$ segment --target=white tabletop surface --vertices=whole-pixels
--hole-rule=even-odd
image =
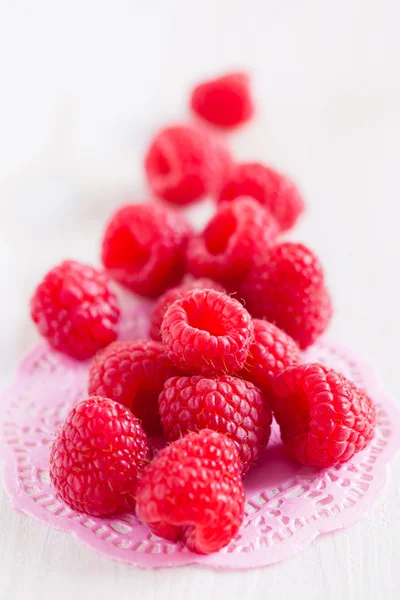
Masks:
[[[123,199],[145,197],[140,161],[150,132],[161,123],[184,118],[188,89],[197,79],[232,68],[250,68],[255,76],[259,114],[253,124],[230,138],[237,157],[266,160],[296,177],[308,202],[308,213],[291,237],[305,241],[318,252],[324,264],[337,309],[330,334],[363,354],[379,368],[385,388],[400,400],[399,363],[400,310],[399,259],[400,62],[399,7],[397,0],[335,0],[258,0],[147,1],[141,0],[86,1],[6,0],[0,3],[0,320],[1,324],[0,383],[6,385],[20,356],[37,338],[28,317],[27,300],[37,279],[63,256],[96,261],[103,220]],[[369,516],[350,529],[322,537],[286,563],[247,572],[218,572],[197,568],[145,571],[109,562],[74,539],[12,510],[0,483],[0,597],[8,600],[91,598],[187,600],[222,597],[245,600],[273,598],[375,600],[397,599],[400,582],[400,459],[392,462],[390,480],[380,502],[372,508]]]

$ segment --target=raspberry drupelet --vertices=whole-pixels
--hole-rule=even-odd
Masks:
[[[244,509],[244,491],[241,479],[241,465],[235,445],[229,438],[216,432],[205,429],[197,433],[191,433],[167,446],[155,457],[143,474],[137,489],[137,499],[136,512],[139,519],[147,524],[154,534],[173,541],[183,541],[190,551],[205,554],[218,551],[229,543],[238,531],[243,519]]]
[[[169,357],[181,370],[190,374],[230,374],[240,370],[244,366],[254,333],[251,318],[246,309],[236,300],[225,294],[212,290],[195,289],[187,294],[181,299],[174,302],[167,310],[162,321],[161,334]]]

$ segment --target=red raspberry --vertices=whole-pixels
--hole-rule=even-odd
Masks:
[[[106,274],[98,271],[91,267],[71,260],[67,260],[50,270],[36,289],[31,300],[31,317],[36,324],[40,333],[52,347],[77,359],[84,360],[94,355],[97,351],[116,339],[117,335],[117,325],[120,313],[116,296],[109,287],[109,280]]]
[[[251,466],[255,464],[269,440],[272,417],[260,390],[251,383],[233,376],[222,376],[218,378],[205,378],[200,375],[190,377],[173,377],[164,384],[164,388],[159,397],[159,405],[161,421],[166,438],[170,441],[177,439],[191,431],[197,431],[207,428],[225,434],[235,442],[243,467],[243,475],[247,473]]]
[[[307,364],[290,367],[278,376],[274,384],[274,398],[273,407],[275,417],[280,426],[282,439],[291,457],[305,465],[315,467],[327,467],[348,461],[356,453],[364,449],[373,436],[376,419],[376,411],[373,402],[366,394],[338,372],[318,364]]]
[[[239,302],[224,294],[213,290],[205,290],[195,289],[181,299],[176,301],[168,308],[162,321],[161,334],[170,359],[185,372],[207,374],[228,374],[240,370],[244,364],[251,344],[253,340],[253,327],[250,315]]]
[[[278,375],[284,370],[290,366],[299,363],[301,359],[300,349],[294,340],[283,331],[271,323],[265,320],[253,319],[254,331],[254,341],[250,349],[245,366],[239,375],[257,386],[265,393],[269,396],[273,382]]]
[[[215,125],[225,128],[230,128],[236,126],[245,122],[251,118],[254,112],[254,108],[250,90],[250,79],[247,73],[239,72],[235,72],[203,83],[199,85],[193,90],[191,98],[191,104],[192,110],[205,120]]]
[[[219,193],[219,201],[230,201],[240,196],[251,196],[271,212],[282,230],[291,229],[304,209],[304,202],[298,190],[289,178],[262,164],[253,162],[237,164],[231,171]]]
[[[97,516],[108,515],[128,512],[134,510],[137,483],[139,477],[151,458],[151,453],[147,437],[139,422],[128,409],[110,399],[98,397],[91,397],[82,401],[71,411],[52,445],[50,455],[50,478],[58,494],[63,501],[77,511]]]
[[[151,315],[150,332],[150,336],[153,340],[160,341],[162,340],[160,331],[163,317],[168,307],[178,299],[182,298],[186,293],[194,289],[213,289],[217,291],[224,291],[221,285],[207,278],[201,278],[199,279],[191,279],[178,286],[168,289],[163,295],[159,297],[154,306]]]
[[[114,213],[106,228],[102,246],[102,259],[105,266],[114,279],[138,294],[149,297],[156,297],[168,288],[178,283],[184,274],[185,266],[185,252],[188,238],[191,232],[190,227],[184,218],[177,213],[159,205],[149,204],[131,204],[122,207]]]
[[[136,341],[115,342],[95,357],[90,370],[88,392],[92,395],[107,397],[124,405],[139,419],[148,435],[154,436],[162,434],[158,406],[158,397],[163,388],[164,382],[179,373],[178,369],[171,363],[162,344],[148,340],[140,340]]]
[[[241,466],[234,443],[225,436],[216,432],[205,429],[197,433],[192,433],[174,442],[163,449],[154,459],[144,473],[138,485],[136,513],[139,519],[146,523],[155,534],[173,541],[182,540],[191,551],[205,554],[218,551],[229,543],[240,527],[244,512],[244,490],[240,475]]]
[[[246,307],[254,318],[264,318],[273,323],[293,338],[301,348],[305,348],[313,343],[324,331],[328,325],[332,314],[331,300],[325,286],[322,267],[314,254],[302,244],[286,242],[272,248],[265,263],[254,266],[241,288],[241,293],[246,303]]]
[[[216,190],[231,170],[232,160],[228,150],[208,132],[204,130],[185,125],[173,125],[161,130],[153,139],[145,159],[145,169],[149,185],[154,194],[173,204],[184,205],[194,202],[207,194]]]
[[[272,216],[252,198],[241,198],[229,203],[224,203],[219,206],[217,211],[206,227],[202,234],[192,237],[189,242],[187,250],[187,262],[189,271],[195,276],[209,276],[235,290],[248,273],[251,267],[255,262],[265,258],[269,248],[275,241],[277,233],[277,224]]]

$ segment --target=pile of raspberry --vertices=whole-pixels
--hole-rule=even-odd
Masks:
[[[377,413],[371,399],[341,374],[320,364],[305,364],[301,351],[314,343],[327,328],[333,311],[323,269],[317,256],[304,244],[284,239],[282,234],[292,228],[304,210],[304,201],[297,187],[287,176],[260,162],[235,162],[219,131],[240,127],[253,116],[254,107],[248,74],[232,73],[198,85],[189,99],[194,118],[187,124],[173,124],[156,133],[145,156],[144,167],[153,200],[120,206],[111,216],[104,230],[101,250],[102,270],[68,259],[50,270],[35,290],[31,303],[31,317],[52,348],[75,359],[88,361],[88,389],[81,390],[85,398],[75,406],[56,435],[50,454],[50,476],[59,497],[76,511],[102,517],[132,512],[157,535],[186,545],[192,551],[202,553],[216,552],[235,538],[243,519],[245,498],[243,481],[268,445],[273,417],[280,427],[282,441],[293,461],[319,469],[341,464],[366,447],[373,436]],[[133,294],[153,300],[149,339],[118,340],[121,286]],[[207,196],[215,198],[216,211],[202,231],[195,231],[185,216],[184,207]]]

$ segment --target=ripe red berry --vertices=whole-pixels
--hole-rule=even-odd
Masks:
[[[274,384],[274,396],[273,407],[275,417],[280,426],[282,439],[290,455],[296,460],[305,465],[315,467],[327,467],[348,461],[356,453],[364,449],[373,436],[376,419],[376,412],[374,404],[364,391],[360,390],[340,373],[319,364],[307,364],[290,367],[278,376]]]
[[[242,522],[244,511],[244,491],[241,479],[241,466],[234,443],[225,436],[216,432],[205,429],[197,433],[192,433],[174,442],[163,449],[154,459],[144,473],[138,486],[136,511],[138,518],[149,526],[153,533],[173,541],[182,540],[190,551],[204,554],[215,552],[227,545],[236,534]]]
[[[182,370],[191,374],[197,373],[204,374],[229,374],[240,370],[244,364],[251,344],[253,340],[253,326],[250,315],[239,302],[223,293],[212,290],[203,290],[197,289],[188,293],[181,299],[174,302],[167,310],[162,321],[161,333],[169,358]]]
[[[119,310],[117,298],[110,288],[107,275],[89,266],[75,261],[67,260],[50,270],[36,289],[31,300],[31,316],[41,334],[53,348],[80,360],[86,359],[94,355],[97,351],[116,339],[117,335],[117,325],[119,318]]]
[[[180,281],[185,271],[185,253],[188,238],[191,232],[190,226],[181,215],[160,205],[150,204],[130,204],[122,207],[114,213],[107,226],[104,234],[102,246],[102,256],[103,264],[114,279],[138,294],[149,297],[155,297]]]
[[[243,476],[255,464],[269,440],[272,416],[260,390],[251,383],[233,376],[223,376],[216,378],[206,378],[202,376],[174,377],[164,383],[164,388],[159,397],[159,405],[161,421],[166,438],[170,441],[176,440],[191,431],[197,431],[207,428],[225,434],[235,442],[243,467]]]
[[[105,396],[126,406],[140,421],[148,435],[155,436],[162,434],[158,406],[158,397],[166,380],[178,374],[179,370],[171,363],[162,344],[149,340],[136,340],[138,341],[115,342],[96,356],[92,364],[89,375],[89,394],[99,396]]]
[[[267,208],[276,220],[281,230],[287,230],[293,226],[304,209],[304,201],[293,182],[287,177],[260,163],[241,163],[232,168],[219,193],[219,201],[231,201],[240,196],[249,196],[254,198],[262,205]]]
[[[300,349],[294,340],[283,331],[271,323],[265,320],[253,319],[254,331],[254,341],[249,351],[245,366],[238,375],[251,382],[262,390],[269,397],[272,385],[276,377],[283,371],[290,366],[299,363],[301,359]]]
[[[147,437],[139,422],[128,409],[110,399],[98,397],[91,397],[82,401],[71,411],[53,443],[50,455],[50,479],[59,496],[64,502],[77,511],[97,516],[117,514],[132,511],[135,506],[136,489],[139,477],[151,458],[151,453]]]
[[[254,108],[250,90],[250,79],[247,73],[241,72],[234,72],[212,80],[207,81],[199,85],[193,90],[191,98],[191,104],[192,110],[205,120],[215,125],[225,128],[230,128],[236,126],[245,122],[251,118],[254,112]]]
[[[155,195],[171,203],[181,205],[189,204],[218,189],[232,168],[232,160],[229,152],[218,140],[205,130],[186,125],[174,125],[162,129],[154,138],[147,153],[145,160],[145,170],[149,186]]]
[[[293,338],[302,349],[310,345],[324,332],[328,325],[332,314],[331,300],[325,286],[322,266],[314,253],[303,245],[297,243],[285,242],[272,248],[266,261],[255,266],[242,285],[240,293],[245,301],[246,307],[253,317],[265,319],[273,323]]]
[[[178,299],[182,298],[186,293],[194,289],[213,289],[219,291],[224,291],[221,285],[207,278],[201,278],[199,279],[191,279],[186,281],[180,285],[169,289],[160,296],[154,305],[151,316],[150,329],[150,338],[157,341],[161,341],[161,328],[162,320],[167,309],[174,302]]]
[[[235,290],[245,277],[255,262],[265,259],[269,248],[275,242],[278,228],[276,222],[269,212],[259,205],[254,199],[241,197],[232,202],[221,204],[212,218],[202,233],[191,238],[188,244],[187,253],[187,263],[189,271],[195,276],[200,277],[204,276],[210,277]]]

